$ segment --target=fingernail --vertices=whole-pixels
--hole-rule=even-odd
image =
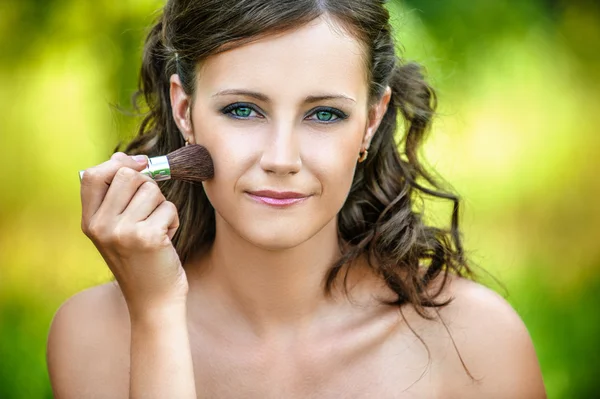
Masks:
[[[148,158],[144,155],[136,155],[132,157],[132,159],[141,164],[145,164],[147,159]]]

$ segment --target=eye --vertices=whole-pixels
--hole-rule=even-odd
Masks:
[[[260,117],[259,111],[251,104],[245,103],[235,103],[227,106],[221,110],[222,113],[230,116],[237,119],[246,119],[251,118]]]
[[[345,113],[337,109],[328,107],[321,107],[314,111],[309,115],[317,117],[315,118],[311,118],[312,120],[323,123],[331,123],[337,120],[343,120],[348,117]]]

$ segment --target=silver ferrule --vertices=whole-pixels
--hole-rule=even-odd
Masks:
[[[148,163],[148,167],[141,171],[141,173],[147,175],[156,181],[160,181],[169,180],[171,176],[170,166],[168,162],[167,156],[159,156],[157,157],[149,158]]]
[[[167,156],[157,156],[159,157],[148,158],[148,166],[139,173],[141,173],[150,177],[156,181],[160,181],[169,180],[171,176],[170,166],[168,161]],[[84,172],[82,169],[79,173],[80,181],[82,180]]]

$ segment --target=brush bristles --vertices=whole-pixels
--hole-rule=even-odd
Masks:
[[[197,144],[193,144],[182,147],[168,154],[167,157],[171,172],[171,179],[190,182],[201,182],[213,177],[214,173],[214,168],[211,156],[206,148]]]

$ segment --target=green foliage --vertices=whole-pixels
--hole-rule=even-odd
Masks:
[[[550,398],[591,398],[600,387],[595,374],[600,367],[597,339],[600,334],[600,229],[600,209],[587,199],[600,195],[598,171],[600,108],[600,8],[595,1],[526,1],[409,0],[390,3],[400,45],[408,58],[423,63],[440,95],[440,114],[424,152],[429,162],[464,198],[463,226],[466,246],[473,260],[507,284],[509,300],[527,324],[538,353]],[[80,212],[78,170],[108,159],[118,141],[133,136],[137,121],[118,112],[111,104],[128,108],[137,77],[145,31],[163,2],[155,0],[124,1],[6,0],[0,3],[0,83],[0,146],[7,171],[0,175],[0,398],[51,398],[45,362],[45,347],[48,328],[58,305],[77,291],[109,279],[110,274],[95,250],[79,230]],[[428,203],[431,222],[448,223],[448,204]]]

